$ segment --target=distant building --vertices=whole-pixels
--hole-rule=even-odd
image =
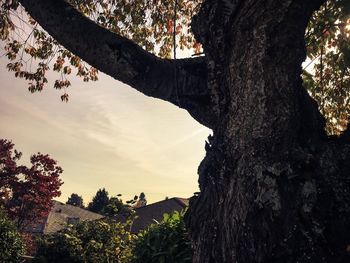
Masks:
[[[131,226],[130,233],[137,233],[142,230],[146,229],[150,225],[162,221],[164,213],[170,214],[176,211],[180,212],[182,210],[187,207],[189,203],[189,199],[181,198],[168,198],[168,199],[137,208],[135,208],[136,218],[133,222]],[[127,217],[120,215],[116,218],[121,221],[125,221]]]
[[[62,203],[58,201],[53,200],[53,206],[49,214],[43,221],[43,223],[36,224],[27,228],[27,232],[35,234],[51,234],[63,229],[68,225],[71,224],[73,225],[83,221],[91,221],[100,219],[105,216],[86,210],[82,208],[67,204]]]
[[[27,232],[34,234],[50,234],[55,233],[65,228],[69,223],[73,225],[83,221],[91,221],[104,218],[104,216],[72,205],[62,203],[54,200],[53,202],[53,206],[49,214],[43,221],[43,223],[36,224],[27,228]],[[181,198],[169,198],[164,200],[137,208],[135,208],[136,217],[131,226],[130,232],[135,234],[142,230],[146,229],[150,225],[159,222],[161,222],[165,213],[170,214],[176,211],[180,212],[189,205],[189,199]],[[117,215],[116,219],[120,221],[125,222],[128,216],[124,215]]]

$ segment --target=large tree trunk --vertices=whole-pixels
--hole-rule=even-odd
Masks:
[[[324,121],[318,111],[317,106],[302,86],[301,73],[301,64],[305,57],[304,32],[312,12],[318,8],[323,1],[288,0],[284,1],[232,0],[209,0],[204,3],[198,16],[194,18],[192,25],[197,38],[203,45],[208,67],[208,84],[211,94],[217,121],[206,147],[207,154],[199,168],[200,194],[191,199],[187,220],[194,249],[194,263],[233,262],[244,263],[267,262],[350,262],[349,252],[350,248],[350,179],[350,142],[345,136],[331,140],[324,132]]]

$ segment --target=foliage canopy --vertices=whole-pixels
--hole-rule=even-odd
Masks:
[[[308,61],[310,64],[305,66],[303,76],[305,84],[309,92],[318,103],[321,111],[327,120],[327,128],[330,133],[337,134],[346,127],[347,119],[350,113],[350,70],[350,2],[346,0],[328,0],[320,10],[313,15],[305,35]],[[170,58],[173,45],[173,34],[177,35],[177,47],[184,49],[193,49],[192,53],[199,53],[201,48],[194,38],[190,30],[190,20],[196,14],[202,1],[174,0],[134,0],[130,1],[102,0],[95,1],[69,0],[68,2],[86,16],[103,27],[122,36],[129,38],[145,49],[163,57]],[[96,69],[90,67],[79,58],[67,50],[40,28],[37,22],[27,16],[23,11],[16,0],[2,0],[0,8],[1,19],[0,24],[0,37],[4,42],[5,53],[9,60],[8,69],[16,75],[29,81],[29,88],[31,92],[41,91],[48,81],[45,75],[50,68],[59,73],[53,87],[63,90],[62,101],[68,101],[67,89],[71,84],[67,76],[76,68],[76,75],[82,77],[84,81],[94,81],[98,79]],[[174,16],[176,12],[176,22],[174,25]]]
[[[172,263],[188,263],[192,262],[192,250],[183,219],[183,214],[176,211],[172,214],[164,214],[163,221],[158,224],[153,224],[139,234],[137,238],[134,242],[134,247],[132,252],[133,256],[132,263],[144,263],[142,262],[157,263],[165,262]]]
[[[327,128],[330,133],[336,134],[345,129],[350,115],[350,13],[350,2],[346,0],[338,0],[336,1],[327,1],[318,12],[315,13],[310,22],[305,36],[307,51],[307,56],[310,60],[304,68],[304,82],[309,92],[318,103],[322,114],[327,118]]]
[[[162,262],[173,263],[182,263],[191,262],[192,255],[192,251],[183,219],[183,213],[176,212],[170,215],[166,213],[162,222],[149,226],[147,229],[136,235],[129,232],[131,221],[129,220],[124,223],[116,222],[112,220],[85,221],[73,226],[72,225],[58,233],[47,236],[39,240],[37,253],[33,263],[61,262],[85,263],[94,262],[101,262],[136,263],[141,262],[158,263]]]
[[[88,210],[89,210],[96,213],[101,213],[103,209],[108,206],[109,202],[109,198],[108,193],[104,188],[98,190],[93,198],[92,202],[90,202],[88,206]]]
[[[31,166],[18,165],[17,162],[21,157],[21,153],[14,149],[14,144],[8,140],[0,139],[0,199],[7,211],[11,219],[15,220],[17,228],[22,231],[26,226],[39,221],[49,213],[52,206],[52,198],[60,196],[61,192],[58,190],[63,183],[59,177],[63,171],[61,167],[56,164],[58,163],[49,156],[40,153],[32,155],[30,159]]]
[[[77,195],[79,194],[73,193],[72,193],[70,197],[68,199],[66,203],[67,204],[68,204],[82,208],[84,208],[83,200],[82,196]]]
[[[0,252],[1,250],[0,257],[0,262],[4,262],[13,263],[20,262],[21,257],[25,251],[24,243],[22,240],[20,235],[15,226],[7,216],[4,209],[0,205]]]
[[[128,258],[130,258],[130,244],[132,236],[127,230],[129,222],[125,224],[123,223],[108,222],[104,220],[100,220],[96,221],[87,221],[79,223],[75,226],[71,226],[58,233],[46,237],[39,242],[38,247],[38,251],[34,262],[37,263],[55,262],[60,263],[81,263],[108,262],[112,263],[123,262]]]
[[[131,200],[127,201],[125,205],[120,197],[121,195],[119,194],[116,196],[109,197],[109,195],[108,191],[104,188],[98,190],[93,198],[92,202],[89,203],[87,209],[93,212],[105,215],[105,216],[112,217],[116,216],[118,214],[122,214],[128,217],[133,215],[133,211],[130,204],[136,203],[137,197],[136,195],[133,200]]]

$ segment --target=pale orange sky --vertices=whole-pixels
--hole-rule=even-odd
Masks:
[[[37,152],[47,153],[57,160],[64,170],[62,177],[64,184],[61,188],[62,194],[58,200],[65,202],[72,192],[83,196],[85,204],[89,201],[99,188],[105,187],[111,195],[121,194],[124,201],[144,191],[149,204],[167,197],[189,197],[198,190],[197,181],[197,168],[204,155],[204,142],[211,130],[199,124],[185,111],[165,102],[153,98],[149,98],[125,85],[103,74],[99,75],[100,80],[93,83],[85,83],[75,78],[72,79],[72,86],[69,90],[70,100],[67,104],[60,101],[61,92],[53,89],[51,81],[43,92],[34,94],[28,93],[26,81],[17,79],[5,69],[6,59],[2,58],[0,64],[1,95],[0,100],[0,138],[10,139],[23,154],[22,161],[28,161],[30,155]]]

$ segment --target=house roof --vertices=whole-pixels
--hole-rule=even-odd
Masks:
[[[172,214],[175,211],[180,211],[187,207],[189,203],[189,199],[175,197],[158,202],[152,204],[137,208],[135,210],[137,217],[133,222],[131,229],[131,233],[137,233],[141,230],[145,229],[151,224],[162,221],[164,213]]]
[[[90,221],[100,219],[105,217],[101,215],[72,205],[62,203],[58,201],[53,200],[53,206],[48,216],[45,221],[45,223],[32,226],[29,232],[35,233],[39,233],[48,234],[54,233],[66,227],[69,222],[74,223],[84,221]]]

